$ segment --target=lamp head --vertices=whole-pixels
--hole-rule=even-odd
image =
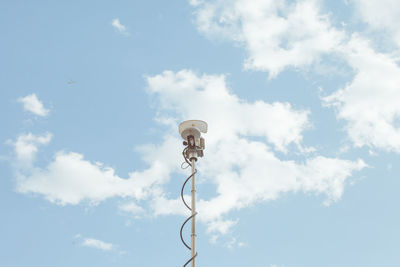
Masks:
[[[185,149],[186,153],[185,157],[191,160],[193,157],[196,161],[198,157],[203,157],[203,151],[205,148],[205,141],[203,137],[201,137],[201,133],[207,133],[207,123],[203,121],[199,120],[190,120],[182,122],[179,126],[179,132],[184,140],[183,144],[188,147]]]
[[[201,133],[207,133],[207,123],[203,121],[199,120],[188,120],[181,123],[180,122],[179,128],[179,132],[182,137],[185,141],[188,141],[188,136],[193,136],[194,139],[200,139],[201,135]]]

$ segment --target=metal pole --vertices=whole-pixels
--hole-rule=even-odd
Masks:
[[[192,191],[191,189],[192,196],[191,200],[192,216],[192,224],[191,243],[191,255],[193,258],[191,266],[194,267],[195,267],[195,257],[194,257],[196,253],[195,240],[196,236],[195,221],[196,216],[195,215],[196,211],[195,200],[195,192],[196,194],[195,185],[195,158],[192,158],[191,160],[192,172]]]

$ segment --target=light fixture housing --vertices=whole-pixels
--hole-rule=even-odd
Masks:
[[[179,132],[183,139],[186,141],[188,140],[188,136],[193,136],[196,140],[201,138],[201,133],[207,133],[207,130],[208,126],[206,122],[199,120],[188,120],[181,123],[180,122],[179,128]]]

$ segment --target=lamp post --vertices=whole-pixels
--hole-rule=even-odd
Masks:
[[[185,221],[181,226],[180,235],[181,239],[183,243],[191,252],[191,258],[183,266],[186,267],[191,261],[191,266],[195,267],[197,253],[196,248],[196,221],[195,219],[197,214],[196,209],[196,198],[195,177],[196,171],[195,164],[199,157],[203,157],[204,154],[203,151],[205,148],[205,143],[204,138],[201,137],[201,133],[207,133],[207,125],[204,121],[196,120],[183,121],[179,126],[179,132],[184,140],[183,144],[185,147],[182,153],[185,161],[191,168],[191,174],[185,181],[182,187],[181,192],[181,197],[184,204],[191,212],[191,214]],[[185,225],[191,219],[191,247],[184,241],[182,234],[183,229]],[[189,207],[184,198],[183,192],[186,184],[190,179],[192,183],[191,190],[191,206]]]

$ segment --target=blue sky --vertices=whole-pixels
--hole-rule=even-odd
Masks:
[[[179,229],[187,213],[179,198],[180,187],[188,170],[180,170],[182,145],[178,132],[178,123],[188,119],[201,119],[208,122],[205,156],[198,163],[198,266],[314,267],[347,266],[400,266],[399,166],[400,140],[400,31],[398,27],[400,4],[392,0],[342,0],[338,1],[306,0],[293,1],[193,0],[188,1],[1,1],[0,6],[0,81],[0,149],[0,202],[2,214],[0,222],[0,256],[1,266],[181,266],[191,255],[179,240]]]

